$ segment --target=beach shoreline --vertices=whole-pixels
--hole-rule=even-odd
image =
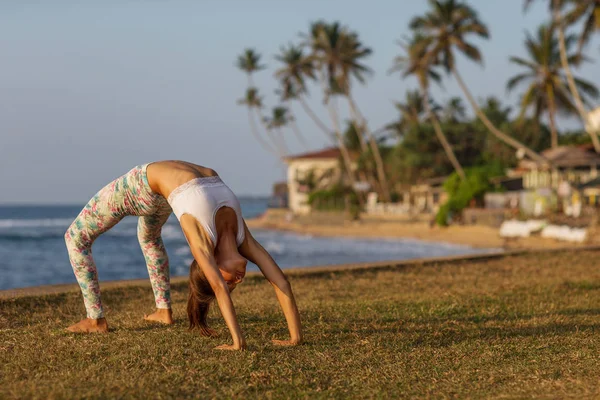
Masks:
[[[475,225],[455,225],[447,227],[431,226],[427,220],[410,220],[395,218],[391,218],[387,220],[365,217],[357,221],[352,221],[343,217],[327,218],[322,214],[290,217],[290,214],[282,210],[269,210],[261,216],[246,220],[247,226],[251,229],[264,229],[284,231],[315,236],[399,239],[410,239],[433,243],[445,243],[470,246],[474,248],[503,249],[507,250],[520,249],[528,249],[577,248],[592,245],[600,245],[599,237],[594,237],[586,243],[570,243],[533,235],[526,238],[507,239],[500,237],[498,229],[487,226]]]
[[[398,260],[372,261],[348,264],[336,263],[318,264],[307,266],[294,266],[285,269],[286,274],[318,273],[320,271],[335,271],[359,268],[378,268],[389,266],[420,264],[436,262],[469,260],[473,257],[486,257],[500,253],[504,255],[526,252],[595,248],[600,246],[600,240],[593,240],[580,244],[568,243],[536,236],[507,240],[500,237],[497,229],[485,226],[453,226],[445,228],[431,227],[426,220],[403,220],[399,218],[381,219],[363,217],[358,221],[351,221],[339,213],[321,214],[317,213],[306,216],[296,216],[292,218],[286,210],[269,210],[259,217],[246,219],[246,223],[251,230],[273,230],[317,237],[377,239],[388,240],[392,239],[423,242],[442,245],[447,244],[465,246],[481,250],[478,254],[438,257],[423,257]],[[76,291],[80,290],[75,283],[59,284],[37,285],[0,290],[0,298],[44,295]],[[141,279],[107,280],[102,282],[102,288],[114,288],[135,285],[150,285],[146,277]],[[171,278],[173,284],[187,281],[187,275],[176,275]],[[248,277],[261,274],[257,272],[249,272]]]
[[[538,254],[559,253],[577,250],[595,252],[600,251],[600,245],[582,246],[576,248],[571,246],[539,249],[518,249],[494,251],[485,253],[419,258],[400,260],[379,261],[344,264],[334,264],[289,268],[284,270],[285,274],[291,277],[312,275],[312,276],[357,270],[379,270],[394,269],[418,266],[422,267],[456,263],[478,262],[530,254]],[[0,299],[7,299],[24,297],[53,295],[72,292],[79,292],[80,288],[75,282],[66,284],[52,284],[0,290]],[[138,286],[152,288],[148,279],[126,279],[122,280],[105,281],[101,283],[102,290],[110,290]],[[172,286],[188,282],[188,276],[175,276],[170,279]],[[263,275],[257,271],[251,271],[246,274],[247,279],[260,279]]]

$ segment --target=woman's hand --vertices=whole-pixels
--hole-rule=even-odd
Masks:
[[[246,239],[240,248],[240,253],[250,261],[257,265],[265,277],[271,284],[274,288],[277,298],[282,309],[287,322],[290,335],[290,340],[274,340],[273,344],[281,346],[293,346],[301,343],[302,339],[302,331],[299,313],[289,281],[281,269],[266,250],[253,238],[246,225],[244,225],[245,229]]]
[[[235,344],[231,345],[225,344],[215,347],[215,349],[222,350],[246,350],[247,348],[246,344],[245,342],[241,342],[243,343]]]

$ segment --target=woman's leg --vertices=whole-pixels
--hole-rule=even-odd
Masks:
[[[170,284],[169,261],[161,236],[162,227],[166,222],[170,214],[170,209],[168,213],[146,216],[141,216],[138,221],[138,238],[146,263],[155,298],[156,308],[160,310],[170,310],[171,306],[170,291]]]
[[[114,186],[109,184],[95,195],[88,203],[70,226],[65,235],[65,240],[71,264],[76,278],[83,294],[88,319],[95,320],[104,318],[96,267],[92,254],[92,244],[97,237],[111,228],[123,218],[121,214],[112,209],[110,200],[114,198]]]

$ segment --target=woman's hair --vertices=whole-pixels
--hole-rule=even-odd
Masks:
[[[198,328],[203,336],[213,337],[218,336],[217,332],[208,326],[207,319],[211,302],[215,299],[215,294],[208,280],[195,260],[190,264],[189,283],[189,292],[187,306],[187,311],[190,329]],[[234,289],[230,287],[230,292]]]

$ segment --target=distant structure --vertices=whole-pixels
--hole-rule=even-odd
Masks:
[[[271,198],[269,198],[268,205],[269,208],[288,208],[288,191],[286,182],[278,182],[273,185]]]
[[[328,187],[331,184],[340,180],[341,176],[341,171],[339,163],[341,156],[340,150],[336,147],[331,147],[316,151],[299,154],[286,157],[284,160],[288,166],[287,174],[288,206],[291,211],[297,214],[305,214],[311,212],[311,207],[308,203],[309,194],[314,190]]]
[[[598,134],[600,134],[600,107],[598,107],[589,113],[588,114],[588,123],[592,130]]]
[[[598,169],[600,166],[600,155],[596,153],[591,145],[583,145],[579,146],[561,146],[543,151],[542,154],[551,163],[552,167],[545,166],[535,161],[527,160],[522,160],[514,172],[521,172],[523,179],[523,188],[528,189],[549,188],[558,189],[560,183],[565,181],[572,185],[577,185],[589,181],[598,177]]]

